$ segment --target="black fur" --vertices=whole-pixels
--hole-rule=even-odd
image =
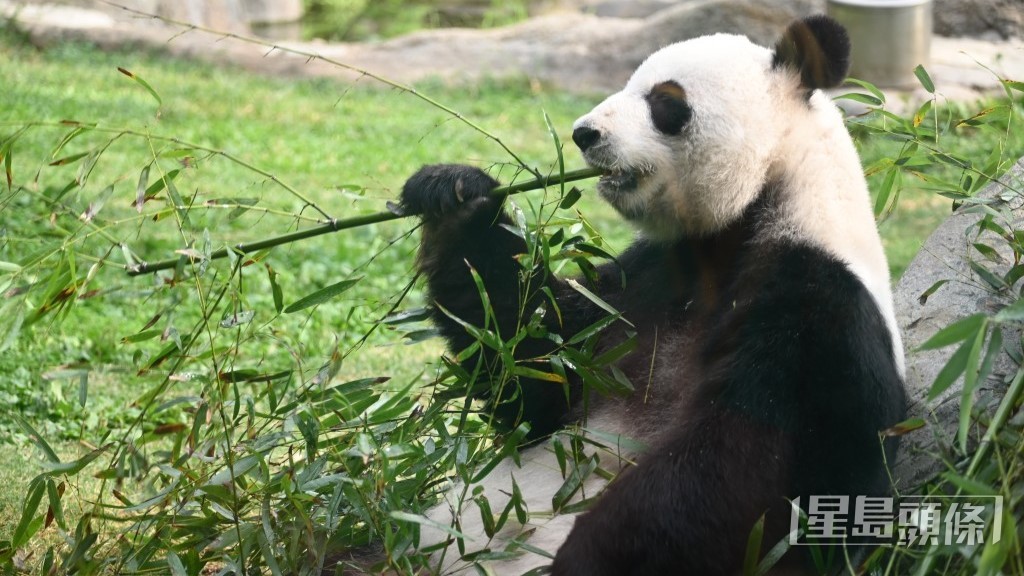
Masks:
[[[553,576],[729,575],[738,573],[751,527],[766,512],[766,550],[789,531],[790,498],[813,495],[880,496],[890,491],[882,456],[893,458],[895,439],[880,443],[878,432],[904,419],[905,400],[888,330],[870,294],[842,262],[813,246],[785,241],[753,241],[759,224],[773,215],[775,189],[766,188],[740,221],[712,237],[686,238],[670,245],[639,241],[613,263],[601,267],[593,290],[632,321],[640,345],[618,365],[636,384],[657,378],[655,385],[626,400],[624,407],[651,440],[649,450],[611,484],[590,511],[581,516],[553,563]],[[569,337],[605,313],[543,270],[522,271],[513,257],[525,249],[523,241],[500,225],[511,222],[496,200],[457,202],[453,182],[462,181],[462,198],[484,198],[494,182],[471,167],[433,166],[416,173],[403,190],[403,203],[435,215],[460,204],[463,211],[426,219],[420,262],[432,299],[467,322],[482,322],[481,302],[468,271],[470,265],[482,275],[503,337],[514,334],[521,310],[533,311],[543,285],[558,298],[563,324],[546,317],[548,328]],[[534,438],[555,431],[559,425],[580,417],[580,384],[572,383],[567,404],[565,390],[548,382],[521,380],[515,395],[496,400],[499,420],[508,427],[523,419],[534,425]],[[434,317],[454,351],[474,342],[464,329],[441,312]],[[548,339],[526,339],[517,349],[518,358],[535,359],[554,348]],[[805,560],[795,548],[781,564],[801,572]],[[530,274],[531,293],[520,294],[520,274]],[[603,335],[609,347],[621,337],[614,326]],[[487,355],[474,359],[493,369],[498,360]]]
[[[848,34],[838,22],[824,15],[817,15],[793,22],[774,46],[773,68],[789,67],[800,74],[802,86],[810,90],[838,86],[845,78],[849,69],[851,47]]]
[[[490,198],[490,192],[500,184],[484,172],[479,170],[468,170],[456,165],[435,165],[424,167],[411,177],[404,186],[401,204],[403,214],[419,214],[430,221],[461,209],[466,202],[488,204],[494,207],[500,206],[500,199]]]
[[[655,85],[645,98],[650,109],[652,121],[656,129],[666,135],[679,135],[682,129],[690,120],[692,116],[692,109],[687,103],[684,89],[675,82],[670,81]]]
[[[522,312],[527,316],[543,302],[542,286],[550,285],[563,294],[572,290],[548,276],[544,269],[523,270],[514,257],[527,251],[524,241],[503,226],[512,226],[512,221],[502,209],[502,199],[489,193],[498,183],[481,171],[468,166],[436,165],[425,167],[409,179],[403,188],[402,207],[424,214],[423,240],[419,256],[419,265],[426,277],[431,300],[436,305],[431,316],[453,352],[463,350],[476,341],[445,309],[461,320],[477,326],[484,326],[485,316],[478,291],[469,270],[473,268],[482,279],[495,314],[492,329],[502,338],[510,338],[519,331]],[[488,412],[493,412],[500,427],[511,430],[524,420],[531,425],[529,440],[546,437],[561,427],[570,408],[563,387],[549,382],[521,379],[498,398],[491,397],[490,375],[499,368],[500,359],[489,348],[464,363],[468,371],[479,371],[481,378],[479,395],[489,401]],[[552,331],[572,334],[600,318],[596,309],[579,309],[584,298],[574,293],[560,297],[563,316],[570,320],[566,326],[551,325]],[[553,341],[542,338],[526,338],[516,346],[517,358],[542,358],[555,347]],[[521,274],[531,276],[529,293],[522,293]]]

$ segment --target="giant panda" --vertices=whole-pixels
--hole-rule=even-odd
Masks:
[[[532,445],[491,472],[476,486],[458,488],[428,516],[466,535],[465,552],[519,550],[489,563],[492,574],[513,575],[532,569],[557,576],[738,575],[753,525],[763,516],[765,549],[790,533],[793,501],[816,495],[885,496],[891,489],[885,462],[892,462],[897,441],[880,433],[905,418],[902,348],[895,322],[888,271],[861,166],[839,110],[820,89],[837,86],[846,76],[850,45],[845,29],[826,16],[794,21],[770,49],[739,35],[714,34],[671,45],[646,58],[625,86],[575,122],[572,137],[587,164],[602,171],[596,191],[639,231],[636,243],[581,284],[623,315],[601,334],[601,345],[609,350],[633,331],[637,345],[615,364],[636,390],[627,396],[591,394],[576,380],[566,386],[521,377],[499,394],[483,394],[498,425],[510,429],[528,422]],[[527,337],[516,346],[516,362],[543,369],[546,355],[609,313],[592,298],[542,267],[525,268],[518,257],[527,250],[500,198],[490,193],[499,183],[476,167],[434,164],[423,168],[404,183],[401,208],[422,217],[422,241],[417,261],[434,308],[433,319],[453,353],[468,349],[476,339],[464,325],[487,326],[503,337],[512,336],[530,315],[541,314],[549,336]],[[586,511],[551,515],[552,495],[565,480],[548,439],[566,426],[632,440],[616,453],[600,455],[602,467],[618,476],[590,474],[579,493],[590,504]],[[526,527],[514,522],[487,538],[475,505],[457,507],[455,494],[485,494],[493,512],[504,509],[514,480],[531,513]],[[774,568],[778,574],[816,573],[803,547],[793,547]],[[474,367],[483,379],[502,362],[484,346],[462,364]],[[440,572],[458,570],[459,554],[452,546],[434,559]],[[421,547],[439,547],[453,532],[423,528]],[[476,279],[482,279],[494,317],[486,317]],[[856,555],[849,549],[839,552],[840,566]]]

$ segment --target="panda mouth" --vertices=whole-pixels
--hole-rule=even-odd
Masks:
[[[627,169],[605,169],[598,181],[597,185],[598,191],[604,195],[627,193],[632,191],[638,188],[643,175],[639,170]]]

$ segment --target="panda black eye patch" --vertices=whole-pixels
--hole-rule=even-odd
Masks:
[[[656,129],[666,135],[678,135],[692,116],[692,110],[687,103],[685,90],[678,84],[672,80],[655,85],[645,98],[649,106],[653,123]]]

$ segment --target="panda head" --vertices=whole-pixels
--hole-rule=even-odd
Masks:
[[[573,137],[588,164],[605,172],[596,188],[624,217],[639,225],[651,238],[669,240],[685,235],[711,235],[739,217],[769,181],[786,175],[783,159],[794,156],[786,140],[807,137],[809,132],[792,128],[801,123],[818,123],[813,109],[822,105],[814,90],[839,85],[847,73],[850,45],[845,31],[837,22],[821,15],[793,22],[772,49],[755,45],[743,36],[716,34],[673,44],[653,54],[637,69],[623,90],[613,95],[575,122]],[[841,118],[834,113],[832,122],[842,128]]]

